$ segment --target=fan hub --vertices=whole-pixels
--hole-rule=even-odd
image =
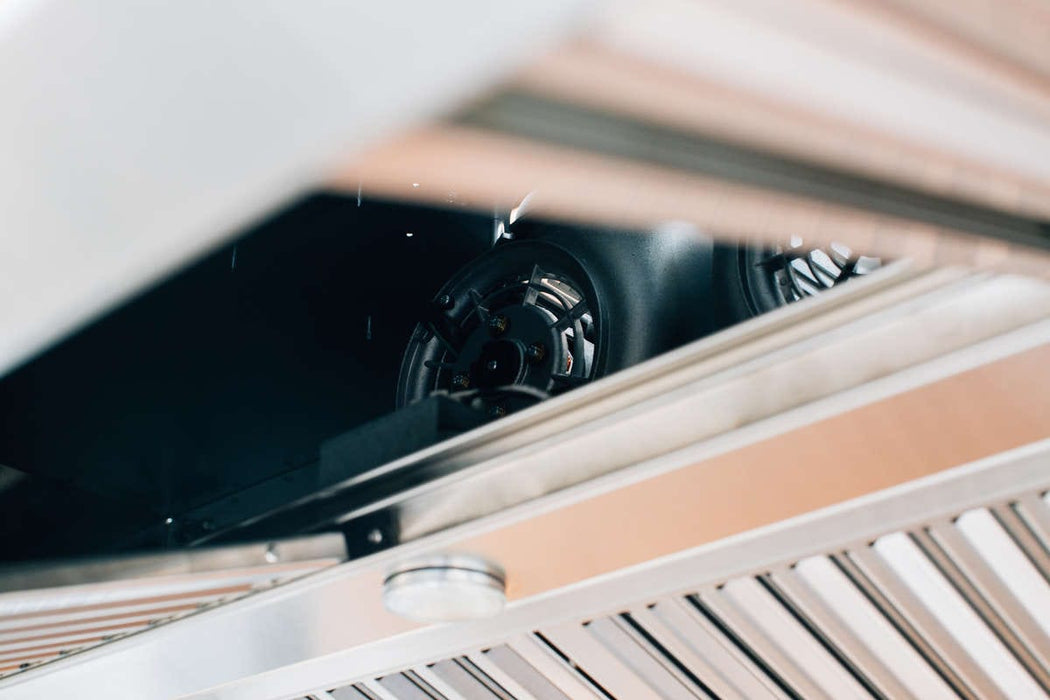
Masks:
[[[495,335],[489,323],[479,324],[468,336],[455,362],[455,371],[468,374],[471,380],[470,385],[483,390],[492,390],[513,384],[527,384],[544,391],[550,388],[551,376],[555,369],[555,359],[567,355],[561,335],[552,327],[556,319],[550,312],[534,305],[517,304],[490,311],[490,318],[499,318],[501,331]],[[529,348],[536,345],[555,349],[537,360],[529,360],[537,355],[529,352]]]

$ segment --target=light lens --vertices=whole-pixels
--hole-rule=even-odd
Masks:
[[[388,610],[400,616],[419,622],[445,622],[475,619],[493,616],[501,612],[506,602],[504,578],[501,569],[481,559],[460,556],[453,558],[443,558],[403,566],[388,577],[384,585],[384,603]]]

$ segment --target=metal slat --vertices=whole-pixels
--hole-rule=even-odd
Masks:
[[[146,628],[173,619],[178,616],[167,617],[146,617],[124,622],[98,626],[89,626],[81,628],[75,627],[71,629],[57,629],[44,634],[34,634],[22,636],[10,635],[0,635],[0,657],[7,655],[14,649],[47,645],[79,644],[83,640],[91,639],[108,638]]]
[[[49,653],[37,655],[30,655],[6,661],[0,662],[0,672],[6,672],[12,670],[21,670],[40,663],[50,661],[61,656],[56,652],[49,652]]]
[[[516,700],[546,700],[542,698],[538,698],[495,664],[486,653],[479,651],[466,655],[466,659],[495,683],[504,689]],[[557,690],[548,684],[548,695],[558,696]]]
[[[466,656],[460,656],[456,660],[464,670],[489,690],[493,694],[497,697],[503,700],[516,700],[505,688],[501,686],[491,677],[479,668]]]
[[[926,700],[952,700],[958,697],[951,688],[880,611],[876,604],[829,557],[819,556],[800,560],[792,569],[787,591],[809,611],[819,610],[814,615],[821,625],[877,683],[886,695],[892,698],[909,696]]]
[[[1017,603],[1039,628],[1044,639],[1050,635],[1050,583],[1011,534],[1001,526],[1001,522],[994,514],[984,510],[966,512],[956,520],[956,526],[994,573],[996,578],[1011,592]],[[1050,650],[1050,643],[1045,647]],[[1038,652],[1040,647],[1032,650]]]
[[[26,633],[73,625],[96,625],[139,617],[162,617],[182,611],[191,611],[223,598],[223,595],[197,597],[189,596],[159,604],[155,603],[109,607],[101,610],[92,608],[68,611],[59,610],[54,612],[26,617],[10,617],[0,618],[0,636],[17,633]]]
[[[377,679],[376,686],[367,686],[377,694],[386,690],[386,696],[381,700],[387,700],[388,696],[394,700],[442,700],[435,694],[428,693],[403,673],[396,673]]]
[[[913,534],[913,539],[976,612],[1046,693],[1050,693],[1050,676],[1035,650],[1050,649],[1050,640],[1035,621],[953,524],[940,523]]]
[[[564,661],[558,657],[541,642],[531,636],[519,636],[507,641],[506,648],[525,663],[527,668],[519,668],[514,662],[512,657],[507,657],[500,666],[524,682],[531,674],[528,669],[534,669],[545,680],[551,683],[571,700],[596,700],[600,695],[592,686]]]
[[[710,698],[709,694],[694,686],[676,670],[669,668],[666,661],[659,658],[659,652],[630,634],[618,618],[602,618],[593,621],[585,627],[586,631],[594,636],[615,656],[641,678],[663,698],[667,700],[694,700],[698,698]]]
[[[697,613],[690,614],[678,599],[661,601],[651,606],[632,609],[631,616],[688,668],[692,669],[711,689],[717,697],[723,700],[746,700],[763,698],[770,700],[787,698],[781,693],[777,693],[758,678],[759,669],[749,670],[744,664],[742,655],[735,656],[707,629],[695,617]]]
[[[919,605],[928,611],[940,624],[945,632],[965,650],[972,666],[979,667],[993,683],[991,697],[1009,697],[1026,698],[1043,696],[1042,691],[1017,660],[919,547],[908,533],[898,532],[878,538],[874,545],[875,552],[888,566],[903,586],[913,593]]]
[[[998,523],[1008,534],[1046,581],[1050,584],[1050,532],[1039,535],[1039,517],[1046,509],[1041,501],[1035,496],[1021,499],[1009,505],[991,508],[990,511]]]
[[[362,693],[370,695],[376,700],[404,700],[389,690],[379,682],[383,679],[369,679],[356,684]]]
[[[326,694],[333,700],[370,700],[370,698],[361,692],[355,687],[351,685],[331,690]]]
[[[845,698],[869,698],[864,689],[818,642],[755,578],[740,578],[731,580],[719,589],[720,596],[729,601],[735,606],[740,616],[746,617],[762,637],[765,647],[775,647],[783,658],[788,659],[798,675],[803,675],[820,695],[838,700]],[[811,692],[802,692],[804,697],[812,697]]]
[[[373,682],[371,686],[366,682],[357,683],[353,686],[359,693],[367,698],[367,700],[386,700],[389,696],[389,694],[380,694],[375,691],[376,684]]]
[[[476,700],[476,698],[484,698],[484,700],[491,700],[491,696],[474,696],[462,694],[442,677],[435,672],[432,666],[420,666],[412,669],[412,673],[433,689],[449,700]]]
[[[1022,518],[1028,527],[1042,545],[1041,549],[1044,554],[1050,557],[1050,501],[1050,491],[1041,496],[1033,494],[1026,495],[1018,499],[1014,506],[1015,510]]]
[[[543,635],[575,662],[600,685],[616,698],[628,698],[640,700],[659,700],[659,694],[631,669],[626,666],[579,623],[571,623],[550,627],[545,627],[542,631]]]
[[[196,588],[173,592],[169,590],[160,594],[155,591],[147,591],[145,595],[124,595],[84,596],[64,593],[60,598],[48,600],[36,595],[36,600],[28,600],[0,611],[3,628],[18,626],[69,619],[80,619],[85,616],[123,612],[190,602],[210,602],[227,601],[241,597],[253,590],[247,583],[228,586],[200,589]]]
[[[864,679],[864,683],[872,686],[875,694],[887,698],[902,698],[915,697],[900,682],[889,669],[835,614],[827,605],[794,570],[781,570],[768,575],[770,582],[790,601],[790,605],[816,629],[826,645],[833,646],[853,668],[853,672]]]
[[[581,693],[574,697],[560,689],[556,684],[556,679],[544,675],[534,666],[527,661],[514,649],[507,645],[500,645],[484,651],[478,655],[519,685],[523,692],[517,693],[512,687],[508,688],[515,694],[540,700],[573,700],[584,697],[588,700],[592,700],[593,694],[585,697],[586,689],[581,688]]]
[[[70,642],[15,648],[7,650],[0,655],[0,664],[7,666],[13,662],[18,662],[42,659],[61,655],[65,652],[71,651],[101,642],[102,637],[88,637],[74,642]]]
[[[264,586],[271,579],[288,580],[345,560],[347,553],[345,538],[338,534],[326,533],[257,543],[230,545],[145,554],[95,557],[80,560],[27,564],[11,564],[0,566],[0,600],[7,601],[12,593],[20,595],[35,590],[45,598],[65,588],[86,595],[119,593],[121,589],[175,589],[214,585],[219,582],[254,582]]]
[[[511,697],[505,692],[497,692],[465,667],[458,658],[445,660],[432,665],[430,669],[442,681],[453,689],[457,698],[465,700],[506,700]]]
[[[770,674],[780,680],[783,688],[794,698],[827,698],[826,694],[787,656],[775,645],[769,642],[760,629],[730,601],[713,591],[692,595],[692,601],[714,617],[726,633],[732,634],[731,639],[742,651],[767,667]]]
[[[412,669],[403,671],[403,675],[428,695],[435,698],[446,700],[465,700],[462,698],[456,698],[453,690],[453,695],[447,695],[428,681],[432,678],[432,674],[427,674],[428,678],[424,679],[416,669]],[[448,687],[440,683],[437,684],[443,688]]]
[[[869,547],[848,552],[835,558],[836,562],[865,595],[878,607],[880,611],[952,688],[964,700],[1002,697],[987,674],[973,664],[966,652],[917,598]]]

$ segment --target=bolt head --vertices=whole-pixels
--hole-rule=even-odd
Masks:
[[[528,347],[526,353],[526,359],[533,364],[541,362],[546,357],[547,351],[545,346],[539,342],[535,342]]]
[[[468,375],[464,373],[457,373],[452,378],[452,387],[455,389],[467,389],[470,385],[470,379]]]
[[[507,415],[507,410],[504,406],[500,405],[495,405],[490,407],[488,411],[489,415],[495,418],[500,418]]]
[[[446,294],[442,294],[435,299],[435,304],[440,310],[445,311],[452,309],[454,305],[454,301],[450,295]]]
[[[506,332],[509,326],[509,319],[501,314],[493,316],[489,320],[488,325],[490,332],[494,335],[501,335]]]
[[[373,544],[377,545],[383,542],[383,535],[382,531],[376,528],[369,531],[367,535],[367,541]]]

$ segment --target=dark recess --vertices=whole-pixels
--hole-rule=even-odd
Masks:
[[[321,441],[392,410],[401,356],[421,305],[465,262],[490,247],[493,229],[492,215],[372,202],[322,193],[301,201],[8,374],[0,383],[0,464],[28,475],[0,491],[0,561],[96,553],[118,546],[141,529],[259,481],[316,461]],[[155,537],[139,546],[168,544]]]

